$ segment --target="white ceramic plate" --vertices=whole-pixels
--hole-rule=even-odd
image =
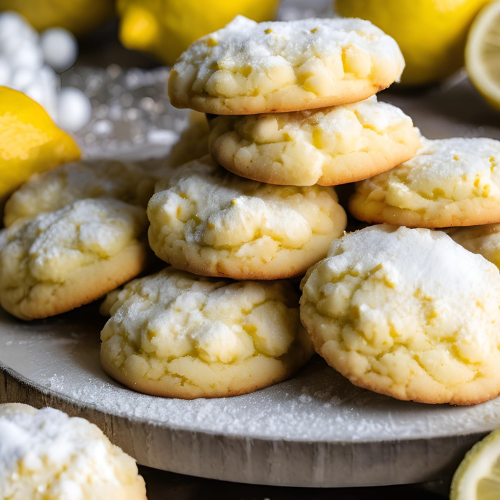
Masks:
[[[397,401],[355,387],[316,357],[293,379],[256,393],[232,398],[188,401],[147,396],[132,391],[111,380],[102,370],[99,363],[99,332],[105,320],[97,315],[96,306],[89,306],[60,317],[38,322],[21,323],[0,311],[0,364],[5,372],[4,383],[0,390],[0,400],[15,399],[39,406],[49,404],[74,414],[80,414],[99,424],[113,441],[135,457],[141,464],[176,472],[219,479],[264,484],[304,486],[343,486],[408,483],[431,480],[447,469],[452,469],[468,447],[484,433],[500,425],[500,399],[473,407],[431,406]]]

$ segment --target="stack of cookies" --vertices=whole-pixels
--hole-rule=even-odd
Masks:
[[[355,20],[309,20],[287,23],[258,23],[239,17],[223,29],[194,43],[173,68],[169,84],[172,104],[210,114],[211,131],[209,141],[203,131],[190,137],[199,140],[190,151],[181,151],[180,157],[196,158],[210,147],[210,154],[180,165],[175,159],[158,170],[117,163],[70,165],[32,180],[12,197],[6,208],[5,221],[9,227],[8,242],[0,254],[0,300],[4,308],[22,319],[45,318],[91,301],[146,269],[143,208],[156,181],[155,192],[148,204],[149,244],[157,257],[172,265],[155,275],[140,278],[109,294],[101,310],[111,316],[103,331],[101,357],[104,369],[122,383],[149,394],[184,398],[228,396],[252,391],[288,378],[312,356],[313,346],[299,318],[299,294],[288,278],[300,277],[326,256],[331,243],[345,232],[346,215],[332,186],[361,179],[384,171],[412,157],[421,143],[410,119],[396,108],[376,101],[374,94],[400,77],[404,63],[396,42],[366,21]]]
[[[175,167],[208,152],[208,126],[204,115],[193,113],[190,123],[167,159],[152,159],[140,162],[127,162],[115,160],[90,160],[72,163],[34,176],[11,196],[4,208],[4,230],[0,231],[0,303],[4,309],[22,320],[40,319],[59,314],[96,300],[145,271],[151,263],[151,253],[147,240],[148,223],[146,209],[157,181],[168,176]]]
[[[377,100],[375,93],[399,79],[405,64],[396,42],[368,22],[356,19],[317,19],[259,24],[239,16],[226,27],[195,42],[176,62],[169,81],[171,103],[207,114],[211,132],[198,123],[188,133],[169,161],[156,167],[107,163],[105,167],[67,166],[28,182],[6,205],[7,244],[0,254],[0,301],[3,307],[22,319],[45,317],[88,302],[144,271],[149,249],[170,266],[153,275],[139,278],[108,294],[100,310],[110,317],[102,332],[101,362],[107,373],[127,386],[149,394],[178,398],[221,397],[247,393],[287,379],[307,361],[315,351],[356,385],[400,399],[432,403],[476,404],[500,394],[500,274],[495,264],[500,266],[500,143],[489,139],[425,140],[402,110]],[[333,186],[350,184],[349,212],[359,221],[374,225],[346,235],[347,217]],[[303,277],[301,304],[293,278]],[[146,242],[146,204],[149,229]]]
[[[285,23],[257,23],[240,17],[221,30],[196,41],[180,58],[170,74],[169,89],[172,104],[206,113],[210,121],[209,154],[180,166],[158,183],[148,206],[149,243],[156,256],[173,266],[153,276],[140,279],[109,295],[101,310],[111,316],[102,333],[101,360],[106,371],[125,384],[151,394],[188,398],[228,396],[253,391],[289,377],[312,356],[312,345],[300,321],[298,295],[288,278],[303,276],[309,268],[325,258],[331,243],[343,234],[347,217],[332,186],[365,178],[387,170],[412,157],[420,146],[419,135],[411,120],[397,108],[377,101],[373,95],[398,79],[405,64],[396,42],[369,23],[361,20],[315,19]]]
[[[317,351],[336,369],[356,385],[400,399],[427,403],[478,404],[500,395],[500,275],[498,269],[500,262],[500,142],[482,138],[454,138],[443,140],[423,140],[423,145],[415,157],[388,171],[356,183],[349,204],[350,212],[359,220],[370,223],[382,223],[345,236],[332,244],[327,258],[309,273],[303,283],[301,318]]]
[[[457,244],[444,233],[412,228],[438,228],[500,222],[499,142],[486,139],[453,139],[433,142],[420,137],[410,118],[394,107],[377,101],[373,94],[400,78],[404,63],[396,43],[368,22],[350,19],[306,20],[287,23],[257,23],[238,17],[227,27],[194,43],[176,62],[168,85],[172,104],[210,114],[210,156],[187,167],[180,180],[170,179],[149,203],[150,243],[156,254],[179,267],[199,274],[261,279],[297,276],[325,254],[319,239],[304,246],[305,226],[276,204],[264,214],[260,193],[287,192],[296,197],[297,190],[323,213],[327,213],[317,193],[333,192],[331,186],[356,182],[349,204],[350,212],[360,221],[392,224],[371,227],[333,240],[327,258],[311,267],[302,283],[301,319],[317,352],[354,384],[401,399],[432,403],[475,404],[500,394],[500,272],[491,264],[468,249],[500,263],[497,226],[448,231]],[[222,171],[219,166],[238,176],[264,184],[249,183]],[[175,224],[174,212],[184,217],[186,226]],[[301,203],[298,214],[306,217],[312,212]],[[283,275],[281,262],[288,263],[289,274]],[[236,189],[236,185],[254,186],[250,191]],[[310,222],[311,235],[319,233],[315,225]],[[328,239],[336,238],[335,231],[328,232]],[[287,252],[285,260],[280,261],[280,252]],[[274,201],[289,200],[280,194]]]

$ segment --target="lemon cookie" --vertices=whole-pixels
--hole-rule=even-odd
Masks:
[[[0,303],[4,309],[21,319],[28,320],[56,315],[95,300],[121,284],[135,277],[146,265],[147,249],[146,244],[141,238],[147,227],[147,220],[144,209],[109,198],[79,200],[55,212],[47,213],[13,226],[8,231],[7,243],[0,252]]]
[[[500,222],[500,169],[498,165],[500,158],[500,141],[483,138],[454,138],[442,140],[427,140],[414,158],[389,171],[357,183],[355,194],[350,198],[349,207],[354,217],[367,222],[384,222],[402,226],[436,228],[442,227],[475,225]]]
[[[494,264],[500,269],[500,224],[490,224],[486,225],[451,229],[446,231],[449,236],[456,242],[471,252],[481,255]]]
[[[500,274],[495,266],[482,257],[467,251],[442,232],[381,225],[367,228],[347,235],[333,242],[327,257],[312,270],[304,281],[301,302],[301,318],[318,353],[334,368],[356,385],[403,400],[410,400],[427,403],[476,404],[496,397],[500,392]]]
[[[179,108],[190,108],[210,114],[249,114],[304,110],[360,101],[389,86],[400,77],[404,67],[404,60],[396,42],[369,22],[358,19],[308,19],[286,22],[269,22],[257,23],[242,16],[238,16],[225,27],[194,42],[178,59],[171,72],[169,80],[169,93],[172,104]]]
[[[101,361],[105,371],[117,380],[134,389],[152,395],[190,399],[201,397],[224,397],[248,393],[281,381],[289,377],[311,357],[313,348],[299,320],[298,294],[289,282],[237,282],[197,276],[169,267],[154,275],[132,281],[122,289],[109,294],[101,310],[112,315],[101,333]]]
[[[149,240],[151,247],[158,257],[180,269],[207,276],[230,277],[236,279],[275,279],[295,276],[305,273],[308,267],[325,257],[332,240],[341,235],[346,225],[346,214],[339,204],[333,188],[321,187],[285,187],[263,184],[241,178],[227,172],[207,156],[180,167],[170,178],[160,181],[156,187],[157,192],[151,199],[148,206],[148,216],[150,221]]]
[[[146,500],[146,490],[144,480],[139,474],[135,461],[116,446],[112,445],[108,438],[96,426],[81,418],[72,418],[57,410],[49,408],[38,410],[26,405],[16,404],[0,405],[0,498],[14,500],[106,500],[110,499],[131,500]]]
[[[168,158],[168,164],[172,167],[176,167],[188,162],[206,155],[209,151],[208,145],[210,130],[206,115],[191,110],[188,127],[182,133],[177,143],[173,146]]]
[[[229,171],[247,178],[272,184],[301,186],[317,184],[328,186],[358,181],[387,170],[413,157],[420,146],[418,130],[413,127],[412,120],[398,108],[379,101],[374,96],[362,102],[318,110],[245,116],[219,116],[211,122],[210,148],[213,158]]]
[[[40,214],[57,210],[77,200],[89,198],[108,197],[115,198],[125,202],[146,206],[154,191],[155,182],[164,174],[167,167],[162,168],[161,162],[149,162],[152,168],[148,168],[148,162],[138,163],[129,163],[111,160],[93,160],[68,164],[40,175],[33,177],[10,197],[5,207],[4,214],[4,222],[7,227],[19,220],[34,217]]]

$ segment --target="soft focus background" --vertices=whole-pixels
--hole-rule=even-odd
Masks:
[[[76,0],[70,3],[59,0],[0,0],[0,10],[13,7],[29,16],[43,30],[50,26],[47,22],[59,22],[76,32],[77,38],[70,41],[59,33],[52,33],[48,43],[42,30],[40,39],[30,45],[40,44],[43,50],[42,56],[29,54],[29,45],[24,39],[24,49],[13,53],[14,68],[4,69],[13,62],[8,60],[9,45],[20,45],[13,40],[34,37],[10,25],[6,33],[0,21],[0,83],[20,90],[42,104],[62,128],[75,134],[77,141],[87,155],[95,156],[125,154],[131,149],[146,148],[160,155],[167,152],[187,123],[188,112],[176,110],[169,105],[166,87],[169,67],[162,64],[174,60],[182,48],[199,35],[215,29],[240,11],[261,20],[271,17],[277,5],[277,19],[286,20],[308,17],[337,15],[332,0],[232,1],[164,0]],[[465,41],[472,19],[489,0],[337,0],[336,9],[346,15],[367,17],[395,37],[402,47],[407,64],[401,83],[382,93],[380,97],[402,108],[427,137],[436,138],[458,135],[497,137],[498,115],[474,87],[462,67]],[[41,5],[51,5],[53,16],[41,16]],[[46,67],[51,63],[56,71]],[[259,9],[257,3],[268,7]]]
[[[9,0],[0,0],[0,84],[20,90],[42,105],[61,128],[73,134],[85,156],[126,156],[130,153],[160,156],[167,154],[188,122],[188,112],[174,109],[168,102],[167,83],[170,65],[192,40],[220,27],[240,12],[261,21],[275,17],[284,20],[336,15],[332,0],[219,0]],[[495,47],[500,51],[500,34],[488,34],[483,68],[467,66],[471,80],[463,66],[467,35],[474,17],[489,0],[337,0],[336,8],[342,15],[368,18],[397,39],[403,50],[407,64],[402,83],[382,93],[381,99],[394,103],[411,116],[424,135],[430,138],[485,136],[500,139],[499,119],[496,90],[483,82],[496,76],[488,71],[488,56]],[[285,500],[344,499],[442,499],[437,492],[447,492],[447,483],[419,486],[331,490],[294,489],[234,484],[195,478],[141,468],[148,485],[149,499]],[[13,9],[25,16],[25,21],[12,14]],[[478,29],[478,43],[480,47],[482,31]]]

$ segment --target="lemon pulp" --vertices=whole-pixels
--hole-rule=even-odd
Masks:
[[[496,1],[489,5],[481,12],[472,25],[467,41],[465,54],[466,66],[470,79],[476,87],[493,107],[500,110],[500,2]]]
[[[450,500],[498,500],[500,497],[500,429],[488,435],[487,437],[475,444],[471,450],[467,453],[454,475],[451,488]]]

